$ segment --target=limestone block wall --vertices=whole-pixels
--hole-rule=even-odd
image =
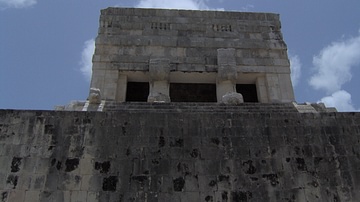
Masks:
[[[114,112],[73,112],[0,110],[0,202],[77,201],[171,201],[175,202],[196,201],[358,201],[360,196],[360,113],[322,113],[318,114],[282,113],[236,113],[188,112],[150,113],[142,111]]]
[[[119,84],[125,81],[149,82],[149,60],[154,59],[168,59],[170,72],[169,82],[195,82],[187,79],[179,80],[179,75],[173,72],[200,73],[210,73],[206,76],[196,76],[196,83],[216,83],[219,62],[217,49],[234,48],[234,66],[239,74],[235,83],[257,84],[257,78],[265,81],[266,91],[276,91],[276,93],[265,92],[258,87],[258,93],[262,102],[290,102],[295,100],[290,79],[290,66],[287,54],[287,48],[281,33],[281,26],[278,14],[262,13],[175,10],[149,9],[126,8],[109,8],[101,11],[98,35],[96,39],[96,48],[93,60],[93,74],[91,86],[95,88],[100,88],[104,97],[111,100],[124,101],[124,91]],[[288,86],[281,89],[280,86]]]

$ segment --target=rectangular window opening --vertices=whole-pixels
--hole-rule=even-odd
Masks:
[[[246,102],[258,102],[257,92],[256,85],[254,84],[236,84],[236,89],[237,93],[241,93],[243,97],[245,103]]]
[[[126,98],[126,102],[147,102],[147,100],[149,93],[149,83],[147,82],[128,82],[127,85]]]

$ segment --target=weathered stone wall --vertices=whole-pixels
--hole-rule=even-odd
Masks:
[[[246,113],[237,113],[227,109],[223,113],[197,110],[184,112],[177,110],[162,112],[131,111],[109,112],[73,112],[0,110],[0,202],[63,201],[248,201],[359,201],[360,193],[360,113],[324,113],[304,114],[288,112],[268,113],[267,105],[262,105],[262,112]]]
[[[217,72],[217,49],[224,48],[236,48],[236,64],[242,72],[260,72],[289,73],[289,61],[287,55],[287,48],[282,36],[279,15],[270,13],[256,13],[234,12],[175,10],[153,9],[119,8],[109,8],[101,11],[99,31],[96,41],[96,49],[94,57],[94,69],[107,69],[148,71],[149,58],[166,58],[170,60],[171,69],[175,71],[194,72]]]

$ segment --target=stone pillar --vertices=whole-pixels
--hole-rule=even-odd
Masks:
[[[273,103],[276,102],[291,102],[295,101],[295,98],[291,82],[290,74],[284,74],[286,73],[282,74],[266,74],[265,77],[266,85],[268,94],[268,98],[269,102]]]
[[[295,100],[294,91],[292,85],[291,78],[290,74],[278,74],[280,88],[281,94],[281,101],[284,102],[294,102]]]
[[[117,90],[118,82],[119,75],[118,70],[105,70],[105,76],[104,78],[105,82],[103,88],[104,89],[103,91],[100,89],[102,93],[102,99],[111,100],[115,100],[116,98],[116,94]]]
[[[269,102],[267,90],[265,78],[264,76],[260,76],[256,78],[256,85],[258,100],[261,103],[267,103]]]
[[[125,102],[126,100],[127,83],[127,75],[119,74],[117,89],[116,100],[118,102]]]
[[[148,102],[170,102],[169,89],[169,85],[170,65],[170,61],[167,59],[162,58],[159,58],[155,59],[150,59],[149,66],[149,80],[150,90],[148,98]]]
[[[235,53],[235,49],[231,48],[227,48],[229,49],[218,49],[217,52],[218,67],[217,84],[216,82],[217,88],[217,101],[219,102],[223,102],[223,97],[226,95],[233,94],[237,94],[236,91],[236,83],[238,76],[236,65]],[[239,96],[233,96],[236,97],[241,97]],[[238,100],[240,101],[238,102],[244,102],[242,101]]]
[[[279,79],[277,74],[266,74],[265,76],[268,95],[268,99],[270,103],[282,102],[281,101],[281,93],[279,83]]]

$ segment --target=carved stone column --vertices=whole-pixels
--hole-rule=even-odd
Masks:
[[[242,95],[236,92],[236,83],[238,76],[236,65],[235,53],[235,49],[231,48],[227,48],[229,49],[218,49],[217,52],[218,67],[217,84],[217,98],[218,102],[221,102],[228,103],[227,101],[229,96],[235,98],[230,100],[239,99],[237,104],[243,102],[243,100],[239,98],[241,97],[242,99]]]
[[[148,98],[148,102],[170,102],[169,89],[169,85],[170,65],[170,61],[167,59],[162,58],[159,58],[155,59],[150,59],[149,66],[149,80],[150,90]]]

